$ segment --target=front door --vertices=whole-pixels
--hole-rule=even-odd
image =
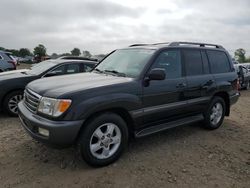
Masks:
[[[151,67],[150,70],[154,68],[163,68],[166,72],[166,76],[165,80],[151,80],[148,86],[143,87],[143,117],[144,127],[154,123],[159,123],[162,121],[166,121],[172,119],[176,117],[185,111],[185,107],[187,103],[184,97],[184,93],[187,84],[185,79],[183,76],[181,57],[181,52],[177,49],[167,50],[160,53]]]

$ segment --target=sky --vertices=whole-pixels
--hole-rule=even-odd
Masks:
[[[1,0],[0,7],[0,46],[11,49],[28,48],[33,51],[34,47],[40,44],[45,45],[48,54],[70,52],[74,47],[78,47],[81,51],[87,50],[94,54],[108,53],[113,50],[118,48],[122,48],[135,43],[154,43],[161,42],[182,41],[203,42],[221,44],[232,54],[238,48],[243,48],[247,51],[247,55],[250,56],[250,0],[161,0]]]

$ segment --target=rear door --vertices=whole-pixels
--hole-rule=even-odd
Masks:
[[[188,101],[189,108],[188,112],[191,114],[198,113],[202,112],[210,99],[211,94],[216,87],[215,82],[212,75],[210,74],[210,70],[206,53],[202,50],[198,49],[184,49],[182,50],[183,54],[183,58],[185,66],[185,72],[187,83],[187,89],[185,92],[185,97]]]
[[[149,125],[153,123],[170,120],[175,118],[179,115],[185,113],[185,108],[183,108],[187,103],[184,97],[184,92],[186,85],[186,81],[183,75],[181,57],[181,53],[179,49],[174,50],[166,50],[161,52],[158,56],[150,69],[157,68],[163,68],[166,72],[166,76],[165,80],[154,80],[150,81],[149,85],[144,87],[143,94],[143,119],[144,125]]]

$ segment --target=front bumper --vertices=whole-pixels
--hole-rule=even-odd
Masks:
[[[49,145],[53,147],[66,147],[71,145],[74,144],[84,120],[70,121],[55,121],[49,120],[38,115],[32,113],[24,106],[23,101],[18,104],[19,117],[24,128],[34,139]],[[40,127],[49,131],[49,136],[44,136],[40,134],[38,130]]]

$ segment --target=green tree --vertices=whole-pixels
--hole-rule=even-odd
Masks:
[[[83,57],[90,58],[92,57],[91,53],[88,51],[84,51],[83,52],[82,51]]]
[[[71,52],[72,55],[75,56],[79,56],[81,53],[79,48],[74,48]]]
[[[21,57],[30,56],[32,55],[29,49],[25,48],[21,48],[19,51],[19,54]]]
[[[13,49],[5,49],[5,51],[11,52],[13,56],[21,56],[19,54],[19,50]]]
[[[0,50],[4,51],[5,49],[6,48],[0,47]]]
[[[38,46],[34,48],[34,55],[38,56],[39,57],[45,56],[46,54],[46,49],[44,45],[40,44]]]
[[[60,56],[56,53],[52,53],[51,58],[54,59],[58,58]]]
[[[244,49],[240,48],[236,50],[234,54],[236,60],[240,62],[238,63],[242,63],[246,62],[246,56],[245,58],[246,51]]]

